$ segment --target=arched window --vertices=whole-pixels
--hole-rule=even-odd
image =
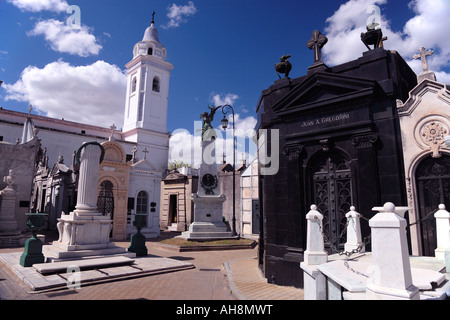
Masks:
[[[160,92],[160,81],[158,77],[156,77],[153,79],[153,83],[152,90],[156,92]]]
[[[144,191],[140,191],[137,196],[136,207],[136,214],[148,214],[148,196],[147,192]]]
[[[131,87],[131,92],[135,92],[136,90],[137,85],[137,81],[136,77],[133,77]]]
[[[148,48],[148,55],[152,55],[153,53],[153,49],[152,48]]]

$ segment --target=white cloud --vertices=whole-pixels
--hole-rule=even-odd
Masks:
[[[238,95],[232,93],[224,94],[217,94],[213,92],[211,95],[210,102],[214,104],[216,106],[220,106],[228,104],[232,106],[239,97]]]
[[[97,43],[95,36],[89,33],[89,29],[85,26],[81,26],[78,28],[71,27],[60,21],[50,19],[48,20],[39,21],[35,26],[33,30],[27,34],[34,36],[44,35],[45,39],[50,43],[52,50],[63,53],[68,53],[72,55],[77,55],[82,57],[86,57],[92,55],[97,55],[101,49],[103,47]]]
[[[101,126],[108,127],[114,123],[119,127],[123,122],[123,107],[125,99],[126,83],[126,76],[117,66],[109,64],[103,61],[98,61],[88,66],[73,66],[60,60],[49,64],[42,69],[32,66],[27,67],[22,73],[20,79],[14,84],[3,84],[7,94],[6,100],[26,101],[34,106],[39,113],[55,118],[63,118],[67,120]]]
[[[163,26],[163,28],[174,28],[179,27],[180,24],[187,21],[185,18],[186,17],[193,15],[197,12],[197,10],[193,2],[189,1],[187,5],[177,5],[174,3],[170,6],[169,6],[167,10],[168,10],[167,17],[170,19],[167,25]]]
[[[10,3],[17,7],[23,11],[39,12],[40,11],[45,10],[57,12],[62,12],[66,10],[69,4],[64,0],[6,0]]]
[[[439,81],[449,81],[450,75],[442,69],[448,67],[450,60],[450,42],[444,39],[448,38],[447,33],[450,28],[450,0],[412,0],[407,7],[405,3],[405,10],[411,9],[415,16],[406,22],[402,30],[393,31],[390,22],[386,16],[381,15],[381,25],[384,35],[389,38],[384,44],[385,48],[398,51],[416,73],[422,72],[420,62],[413,60],[413,55],[418,53],[419,47],[423,46],[428,49],[433,48],[435,55],[428,59],[429,63],[429,69],[435,72]],[[329,40],[323,50],[325,63],[332,66],[356,59],[367,49],[360,40],[360,33],[366,31],[365,27],[368,19],[372,14],[366,10],[372,5],[382,6],[388,0],[351,0],[341,6],[332,16],[327,19],[328,26],[324,31]]]

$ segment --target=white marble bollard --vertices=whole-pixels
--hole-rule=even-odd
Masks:
[[[306,244],[307,242],[306,250],[304,253],[304,262],[310,265],[319,265],[327,262],[328,258],[328,254],[324,249],[324,240],[322,232],[323,224],[323,215],[317,210],[317,205],[313,205],[309,208],[311,209],[306,216],[307,222],[307,231]]]
[[[436,218],[436,227],[437,243],[437,247],[435,251],[435,257],[440,260],[445,261],[445,252],[450,249],[450,242],[449,238],[450,238],[449,232],[450,224],[450,213],[446,209],[445,204],[439,204],[439,210],[435,213],[434,217]]]
[[[364,248],[362,240],[361,231],[360,220],[361,214],[355,211],[356,210],[354,206],[351,206],[349,211],[346,216],[348,222],[347,227],[347,240],[344,246],[345,253],[346,252],[352,253],[353,250],[358,250],[361,246],[360,252],[365,252],[365,248]]]
[[[324,241],[322,231],[322,225],[323,215],[318,211],[316,205],[312,205],[310,210],[306,216],[307,222],[307,239],[306,237],[307,247],[304,253],[304,261],[300,263],[300,267],[304,270],[304,300],[326,300],[327,296],[326,283],[326,278],[317,268],[318,265],[328,262],[328,255],[324,249]]]
[[[395,213],[395,204],[388,202],[383,207],[384,210],[373,217],[369,222],[371,229],[372,257],[372,263],[371,270],[366,289],[366,298],[370,300],[414,300],[419,299],[419,289],[413,285],[411,268],[408,251],[406,232],[406,227],[407,223],[405,219]]]

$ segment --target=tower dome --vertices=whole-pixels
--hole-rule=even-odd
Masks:
[[[154,25],[154,21],[152,19],[151,26],[146,29],[142,41],[153,41],[159,43],[159,35],[158,31],[155,27]]]
[[[159,42],[159,35],[158,31],[155,26],[154,19],[155,12],[153,10],[151,25],[145,31],[142,41],[136,44],[133,51],[133,56],[134,58],[139,55],[153,56],[160,59],[165,60],[166,58],[166,50],[164,46]]]

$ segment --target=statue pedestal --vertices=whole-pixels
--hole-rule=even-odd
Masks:
[[[129,256],[136,256],[133,254],[128,254],[126,248],[118,247],[111,243],[109,237],[112,226],[112,220],[108,217],[100,214],[87,216],[78,216],[76,211],[68,215],[63,215],[58,223],[59,239],[52,244],[43,247],[43,252],[47,259],[51,261],[58,261],[66,259],[74,259],[86,257],[102,255],[123,254]]]
[[[189,227],[189,231],[184,232],[179,237],[188,240],[199,241],[205,241],[223,239],[232,239],[237,237],[232,235],[232,232],[227,231],[227,227],[222,218],[222,206],[226,198],[224,194],[217,196],[213,195],[205,196],[200,196],[197,194],[193,194],[192,199],[194,203],[194,213],[195,211],[194,222]]]

